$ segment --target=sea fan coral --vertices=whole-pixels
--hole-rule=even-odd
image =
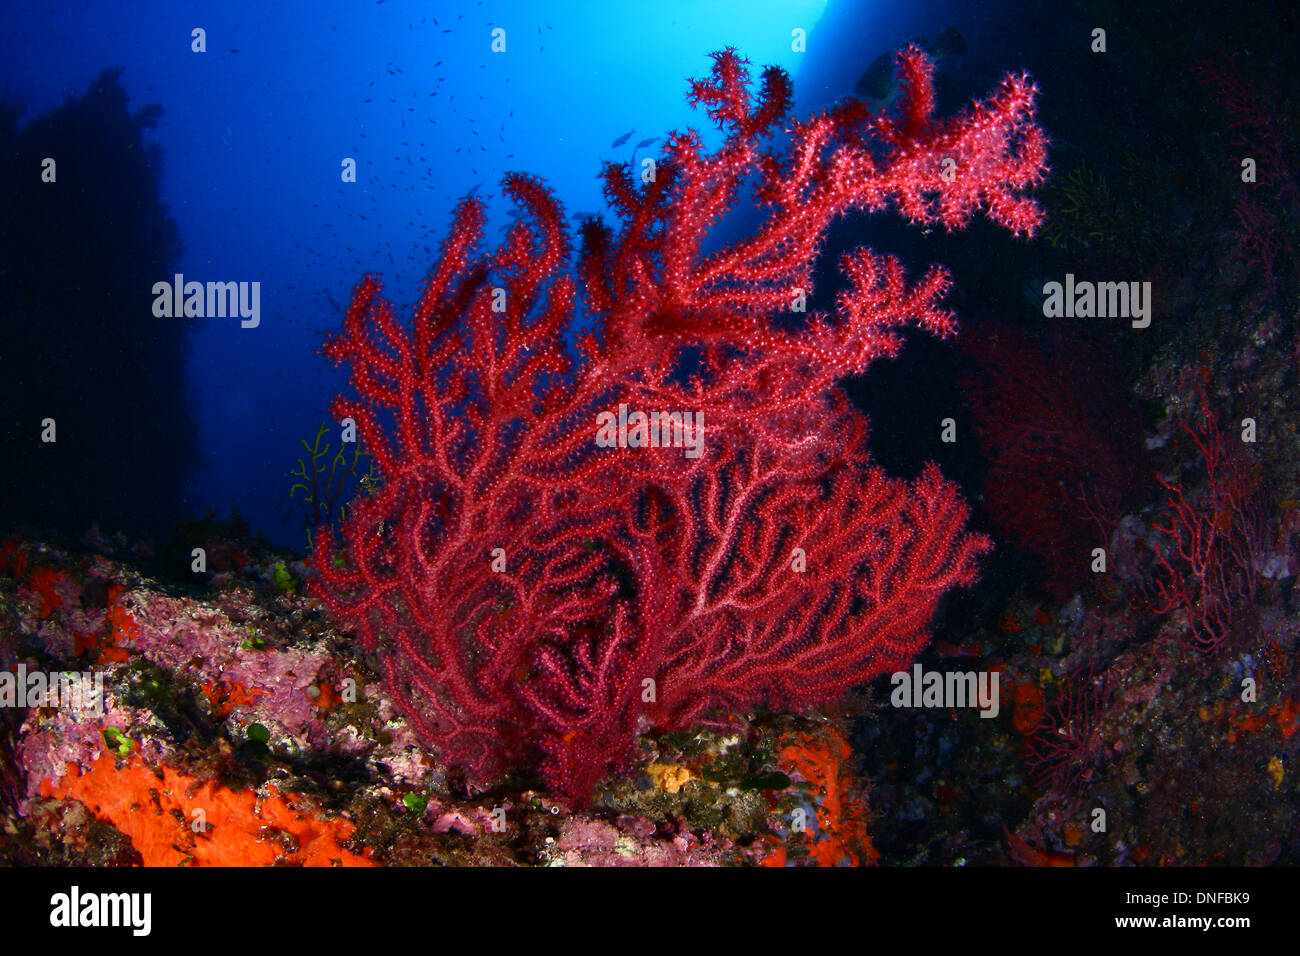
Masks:
[[[794,125],[785,158],[762,147],[791,101],[788,76],[766,68],[755,99],[745,61],[729,49],[715,55],[712,77],[692,83],[691,96],[725,131],[722,148],[706,154],[694,132],[670,136],[658,175],[638,186],[621,167],[605,167],[606,193],[619,227],[586,221],[575,275],[566,269],[568,246],[563,210],[538,179],[511,174],[503,185],[523,213],[491,256],[479,252],[485,211],[473,196],[464,200],[408,327],[397,319],[373,275],[363,279],[325,355],[348,366],[355,396],[335,400],[334,415],[352,419],[379,472],[379,487],[356,502],[339,534],[320,530],[313,592],[378,655],[388,686],[424,739],[472,780],[483,782],[538,749],[549,785],[581,801],[605,772],[629,762],[638,730],[680,728],[710,707],[806,706],[907,661],[925,643],[928,620],[946,590],[973,581],[985,539],[965,532],[966,506],[932,466],[912,483],[889,479],[865,457],[865,421],[834,388],[836,380],[898,350],[904,325],[951,335],[953,317],[937,305],[950,281],[939,267],[910,287],[897,260],[856,249],[840,262],[849,280],[834,314],[800,314],[822,236],[836,215],[895,206],[909,220],[958,228],[979,210],[1016,233],[1031,234],[1042,215],[1023,191],[1043,177],[1045,140],[1033,121],[1035,87],[1024,77],[1008,77],[993,97],[948,120],[933,119],[929,61],[911,47],[898,56],[907,91],[897,116],[872,115],[853,102]],[[693,418],[703,453],[693,456],[635,425],[619,448],[598,447],[593,423],[623,407],[666,414],[670,440]],[[703,240],[751,179],[768,215],[755,234],[705,256]],[[565,335],[581,310],[593,321],[572,355]]]

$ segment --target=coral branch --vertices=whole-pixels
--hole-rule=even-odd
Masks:
[[[761,147],[790,107],[790,79],[776,67],[765,70],[755,99],[746,62],[726,49],[689,95],[727,134],[719,151],[706,154],[693,131],[670,136],[665,162],[651,182],[633,183],[626,168],[605,166],[605,189],[617,228],[590,218],[581,225],[582,251],[571,273],[563,210],[538,179],[512,174],[504,188],[523,213],[493,254],[479,253],[484,215],[478,200],[464,199],[408,326],[397,320],[374,275],[363,278],[326,356],[348,367],[354,396],[336,399],[333,414],[352,418],[379,471],[379,484],[353,506],[339,534],[322,528],[314,557],[314,591],[381,661],[387,684],[422,737],[473,783],[484,783],[539,752],[551,788],[583,801],[603,774],[628,763],[639,731],[682,727],[712,707],[809,706],[909,660],[926,641],[928,622],[945,591],[972,582],[986,539],[965,532],[966,507],[933,465],[911,483],[888,478],[865,457],[866,420],[835,389],[836,380],[897,352],[905,325],[949,336],[954,320],[939,304],[951,280],[938,267],[909,287],[899,261],[857,249],[840,261],[849,281],[834,315],[812,313],[795,329],[787,321],[795,299],[812,292],[812,268],[830,221],[851,209],[878,210],[892,204],[914,221],[960,227],[979,209],[1017,233],[1032,233],[1041,213],[1021,192],[1042,179],[1044,138],[1033,122],[1034,87],[1010,76],[994,97],[949,120],[932,119],[931,66],[917,50],[900,57],[908,90],[904,119],[869,118],[859,104],[795,123],[786,159]],[[696,415],[700,455],[641,441],[606,449],[594,441],[596,416],[621,406]],[[754,235],[704,256],[703,241],[753,177],[769,215]],[[565,341],[582,305],[594,330],[578,336],[576,361]]]
[[[1165,542],[1155,548],[1158,565],[1153,609],[1162,614],[1181,609],[1187,616],[1190,635],[1187,645],[1207,653],[1222,647],[1231,635],[1238,618],[1237,603],[1252,601],[1259,583],[1254,557],[1265,545],[1267,512],[1257,474],[1240,452],[1229,449],[1220,431],[1217,419],[1203,390],[1201,396],[1201,421],[1196,429],[1184,422],[1182,428],[1198,450],[1205,470],[1205,483],[1196,495],[1157,475],[1167,494],[1162,523],[1152,522],[1152,528],[1164,536]]]

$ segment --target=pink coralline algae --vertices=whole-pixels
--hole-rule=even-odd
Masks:
[[[20,725],[4,729],[0,750],[10,753],[3,777],[5,802],[24,807],[46,780],[58,780],[73,769],[88,773],[97,755],[121,742],[122,750],[156,767],[167,763],[188,744],[141,700],[139,686],[153,667],[163,683],[192,689],[214,723],[229,724],[232,738],[243,740],[248,727],[261,724],[279,753],[350,758],[383,765],[390,780],[407,784],[427,780],[430,768],[427,756],[398,718],[378,684],[358,685],[355,698],[368,704],[365,712],[334,721],[321,702],[337,699],[339,676],[333,650],[319,639],[290,644],[272,637],[276,619],[258,606],[248,587],[234,586],[206,601],[169,595],[147,581],[122,582],[131,576],[124,568],[98,556],[81,567],[55,548],[14,549],[12,557],[22,559],[22,582],[36,575],[35,587],[20,586],[14,607],[19,631],[48,661],[11,659],[0,643],[0,659],[10,671],[23,662],[29,672],[44,671],[54,662],[77,683],[102,689],[102,705],[5,709],[24,715]],[[262,624],[268,625],[267,641],[258,634]],[[58,582],[53,592],[43,585]],[[374,739],[382,729],[384,742]]]
[[[125,594],[122,602],[135,624],[135,633],[127,643],[128,648],[150,662],[173,673],[187,675],[192,682],[206,689],[209,700],[228,713],[237,707],[243,720],[263,723],[301,749],[324,741],[324,729],[315,713],[308,690],[317,683],[326,653],[298,648],[258,649],[252,646],[252,628],[234,623],[221,609],[196,607],[193,603],[143,590]]]
[[[574,817],[565,820],[558,835],[545,850],[544,859],[549,866],[720,866],[724,860],[724,846],[720,846],[710,837],[701,838],[688,831],[675,834],[658,835],[653,821],[625,816],[619,819],[617,827],[605,821]]]
[[[928,639],[928,623],[943,593],[974,581],[986,538],[966,532],[967,506],[932,465],[911,482],[888,478],[865,454],[866,419],[836,389],[837,381],[897,352],[908,325],[948,337],[954,317],[938,305],[951,280],[938,266],[910,285],[898,260],[858,248],[840,259],[848,282],[833,314],[802,311],[819,250],[831,221],[846,212],[894,209],[912,223],[958,229],[979,212],[1020,236],[1034,233],[1042,213],[1026,192],[1045,177],[1045,138],[1033,120],[1036,89],[1026,76],[1008,76],[993,95],[949,119],[935,119],[931,62],[910,47],[897,57],[903,95],[896,114],[874,115],[854,100],[790,126],[789,148],[782,156],[764,145],[790,108],[790,79],[778,67],[764,69],[756,97],[746,62],[729,49],[715,55],[711,77],[691,83],[690,98],[723,130],[723,145],[707,153],[695,132],[672,135],[653,179],[638,184],[624,167],[605,166],[605,189],[617,228],[587,218],[572,271],[564,213],[541,181],[515,173],[503,185],[522,213],[494,253],[481,250],[484,208],[474,196],[464,199],[409,323],[400,322],[373,275],[363,278],[325,355],[348,369],[354,395],[335,399],[335,417],[353,419],[379,474],[378,487],[355,502],[339,532],[320,529],[312,590],[380,661],[387,687],[423,740],[474,784],[538,757],[550,788],[581,803],[604,774],[628,766],[640,731],[684,728],[712,709],[735,714],[759,705],[797,709],[834,700],[851,686],[908,663]],[[657,440],[635,416],[624,448],[597,447],[596,423],[624,406],[635,414],[681,412],[703,422],[701,454],[685,454],[671,427]],[[710,231],[750,184],[767,217],[752,235],[705,254]]]

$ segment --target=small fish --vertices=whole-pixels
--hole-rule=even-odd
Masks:
[[[649,146],[657,141],[658,136],[645,139],[636,144],[635,148],[640,149]]]
[[[884,107],[894,103],[900,92],[897,81],[896,51],[889,51],[878,56],[860,77],[854,89],[855,94],[871,101],[876,107]],[[955,27],[950,26],[929,44],[919,37],[908,41],[926,52],[936,61],[963,55],[968,51],[968,43]]]
[[[611,148],[616,148],[625,144],[636,131],[633,129],[619,137],[611,143]]]

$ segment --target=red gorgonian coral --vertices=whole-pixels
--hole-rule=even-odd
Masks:
[[[1200,419],[1195,428],[1183,421],[1180,428],[1198,451],[1205,481],[1196,491],[1156,475],[1167,496],[1161,515],[1164,524],[1154,520],[1151,527],[1165,539],[1157,545],[1152,607],[1159,615],[1179,611],[1186,615],[1189,636],[1182,643],[1206,654],[1224,647],[1243,620],[1241,609],[1252,604],[1260,581],[1256,559],[1264,550],[1269,536],[1267,499],[1257,467],[1246,455],[1243,447],[1224,438],[1204,388],[1200,392]]]
[[[1042,559],[1047,571],[1046,589],[1063,602],[1088,574],[1093,548],[1107,545],[1116,524],[1139,493],[1146,475],[1141,448],[1139,415],[1115,375],[1116,360],[1103,341],[1057,325],[1039,338],[1009,322],[986,320],[964,332],[961,347],[974,367],[959,380],[963,396],[970,408],[977,441],[990,466],[984,485],[985,507],[996,533]]]
[[[1025,740],[1025,763],[1033,780],[1039,787],[1063,794],[1090,780],[1094,764],[1105,749],[1099,731],[1112,689],[1105,669],[1099,674],[1094,664],[1079,667],[1061,678],[1058,698]]]
[[[800,707],[831,700],[853,684],[906,664],[926,642],[928,622],[945,591],[972,582],[986,539],[966,532],[967,507],[932,465],[912,483],[889,478],[865,456],[865,421],[834,385],[897,351],[908,323],[949,336],[954,320],[939,304],[950,278],[938,267],[909,287],[899,261],[858,249],[841,259],[848,281],[835,314],[798,315],[824,232],[838,214],[895,207],[912,222],[961,227],[979,210],[1020,235],[1034,232],[1042,213],[1023,192],[1045,176],[1045,139],[1033,120],[1035,89],[1025,76],[1008,76],[993,97],[946,121],[932,118],[931,64],[911,47],[898,56],[905,93],[896,116],[872,116],[856,101],[793,125],[784,157],[762,146],[790,107],[789,77],[769,66],[753,99],[746,62],[729,49],[715,55],[711,77],[692,83],[691,94],[726,134],[720,150],[706,154],[694,132],[673,135],[652,181],[635,184],[625,167],[607,165],[603,175],[618,231],[588,219],[573,273],[561,207],[537,179],[511,174],[503,187],[523,212],[494,253],[480,250],[484,213],[478,199],[464,199],[409,325],[398,321],[373,275],[363,278],[326,356],[349,367],[354,396],[335,399],[334,415],[353,418],[380,475],[377,489],[356,501],[338,537],[322,528],[316,550],[314,591],[381,661],[387,685],[421,736],[472,782],[484,782],[535,753],[550,787],[584,801],[604,772],[627,765],[640,730],[682,728],[711,708]],[[692,457],[632,429],[626,448],[597,447],[597,416],[623,407],[696,416],[704,453]],[[768,215],[755,234],[705,256],[701,244],[750,179]],[[565,338],[581,311],[593,320],[571,356]]]
[[[1257,167],[1258,180],[1242,178],[1243,189],[1236,200],[1237,236],[1241,258],[1246,264],[1259,270],[1270,289],[1275,281],[1274,265],[1281,252],[1285,250],[1295,273],[1300,275],[1300,252],[1295,245],[1294,212],[1300,201],[1300,189],[1291,173],[1287,157],[1286,123],[1279,121],[1281,112],[1270,106],[1269,97],[1258,95],[1255,85],[1243,73],[1232,57],[1225,56],[1217,60],[1198,61],[1190,65],[1191,72],[1212,94],[1230,118],[1230,128],[1236,131],[1232,161],[1236,166],[1249,158]]]

